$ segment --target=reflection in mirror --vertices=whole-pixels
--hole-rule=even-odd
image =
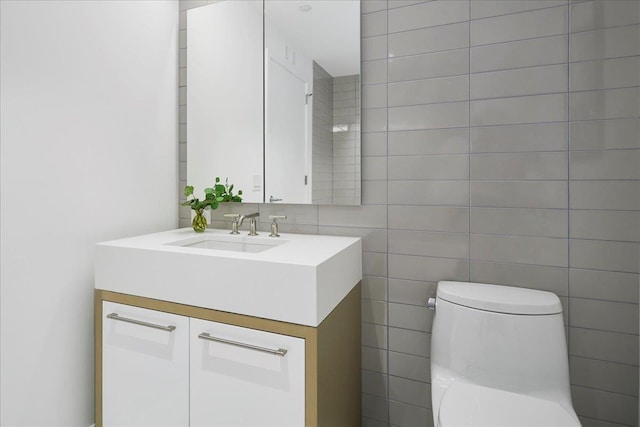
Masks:
[[[227,177],[237,190],[243,190],[243,202],[263,202],[263,106],[262,102],[263,86],[262,62],[263,40],[263,13],[261,1],[246,0],[223,1],[192,9],[187,11],[187,137],[188,183],[200,191],[207,187],[213,187],[215,176]]]
[[[210,187],[215,176],[228,177],[237,189],[242,189],[244,202],[338,204],[360,204],[360,1],[290,0],[223,0],[187,10],[187,183],[199,189]]]
[[[296,1],[288,0],[267,0],[265,6],[265,202],[360,205],[360,2],[356,0],[329,1],[319,0]]]

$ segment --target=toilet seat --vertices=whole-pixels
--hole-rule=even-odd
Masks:
[[[438,417],[438,427],[576,427],[580,426],[579,421],[560,405],[550,401],[507,391],[490,388],[467,383],[454,382],[446,391],[441,402]]]

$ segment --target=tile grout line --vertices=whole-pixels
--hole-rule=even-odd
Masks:
[[[468,254],[468,258],[467,262],[468,266],[468,281],[471,282],[471,203],[471,151],[472,153],[471,144],[471,21],[472,15],[471,0],[469,0],[468,7],[469,15],[468,48],[467,46],[468,64],[468,72],[467,76],[468,80],[468,117],[467,148],[468,184],[468,198],[467,202],[468,222],[467,238]]]
[[[387,411],[387,427],[391,424],[390,405],[389,406],[390,384],[388,378],[390,370],[389,353],[389,319],[390,315],[389,308],[389,239],[388,235],[389,223],[389,182],[388,178],[389,166],[389,6],[389,0],[386,1],[385,8],[386,27],[385,32],[386,43],[385,72],[386,76],[385,81],[386,103],[385,101],[386,125],[385,129],[386,151],[386,184],[387,188],[386,201],[386,240],[385,257],[386,261],[385,284],[385,300],[386,322],[385,328],[386,330],[386,344],[385,348],[386,360],[386,376],[387,374],[385,403]]]
[[[570,327],[572,322],[570,308],[571,295],[570,270],[571,265],[570,260],[571,255],[570,210],[571,205],[570,194],[570,157],[571,129],[570,104],[571,82],[571,53],[570,49],[571,45],[571,6],[569,0],[567,3],[567,22],[567,55],[566,59],[567,63],[567,90],[566,94],[567,100],[566,104],[567,120],[567,144],[566,148],[567,164],[567,235],[566,239],[567,255],[567,267],[566,271],[567,285],[567,330],[567,338],[566,336],[567,347],[569,347],[571,334]]]

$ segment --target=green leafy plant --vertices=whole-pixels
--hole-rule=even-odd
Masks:
[[[233,194],[234,184],[228,185],[228,178],[225,178],[225,183],[220,185],[220,178],[216,176],[214,190],[216,197],[218,201],[227,202],[243,202],[241,197],[243,193],[240,189],[236,195]],[[222,198],[222,200],[219,199]]]
[[[235,195],[233,194],[234,184],[228,185],[228,179],[226,179],[224,184],[220,184],[220,178],[216,177],[215,181],[216,183],[213,188],[205,188],[204,193],[206,197],[202,200],[194,196],[194,186],[186,186],[184,189],[184,195],[188,199],[180,205],[185,206],[189,206],[196,211],[202,210],[208,207],[214,210],[217,209],[220,202],[241,202],[242,189]]]
[[[201,200],[194,196],[194,186],[186,186],[184,189],[184,196],[188,199],[180,205],[184,206],[188,206],[196,212],[192,225],[196,232],[203,232],[206,227],[206,219],[203,214],[204,210],[208,208],[216,210],[221,202],[241,202],[242,189],[237,194],[233,195],[233,184],[228,185],[228,178],[226,178],[224,184],[220,184],[220,178],[216,176],[214,188],[205,188],[204,193],[205,197]]]

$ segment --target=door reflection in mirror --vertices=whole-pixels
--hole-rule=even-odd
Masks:
[[[360,0],[327,1],[269,0],[265,2],[249,0],[226,0],[189,10],[187,14],[187,123],[188,177],[189,185],[208,186],[212,176],[228,176],[244,194],[245,202],[360,205]]]

